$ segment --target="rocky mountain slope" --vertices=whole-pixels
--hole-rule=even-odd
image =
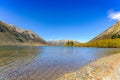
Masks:
[[[30,45],[35,44],[46,44],[46,41],[44,40],[36,34],[34,32],[27,30],[23,30],[19,28],[18,28],[15,26],[7,24],[1,21],[0,22],[0,45],[14,45],[18,44],[16,45],[22,44],[26,44]]]
[[[107,39],[111,39],[111,38],[115,36],[113,35],[120,35],[120,21],[118,22],[112,26],[108,29],[103,32],[99,35],[90,41],[100,40]]]
[[[77,44],[78,43],[80,43],[78,41],[70,40],[50,40],[52,41],[47,41],[48,44],[53,45],[62,46],[69,41],[72,41]]]

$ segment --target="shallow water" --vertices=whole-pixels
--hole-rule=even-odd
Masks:
[[[92,48],[68,47],[28,47],[6,46],[0,46],[0,80],[53,80],[58,77],[58,76],[68,72],[73,71],[78,69],[82,66],[87,64],[91,61],[92,61],[101,57],[110,55],[120,53],[120,49],[118,48]]]

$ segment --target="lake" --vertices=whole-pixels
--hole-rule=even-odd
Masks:
[[[55,80],[58,76],[68,72],[77,70],[81,67],[87,64],[92,61],[102,57],[114,54],[120,53],[120,49],[118,48],[90,48],[80,47],[50,47],[52,46],[44,47],[28,47],[10,46],[0,46],[0,80]]]

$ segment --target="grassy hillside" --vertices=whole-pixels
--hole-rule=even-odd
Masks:
[[[120,21],[118,22],[103,32],[102,33],[91,40],[89,42],[85,43],[74,44],[74,46],[85,47],[95,47],[108,48],[120,48]]]
[[[106,30],[91,40],[92,41],[98,40],[111,39],[112,36],[114,39],[115,36],[114,35],[120,35],[120,21],[114,24],[114,25],[110,27]],[[120,37],[120,36],[119,36],[119,37]]]
[[[110,39],[98,40],[85,43],[74,44],[74,46],[83,47],[95,47],[108,48],[120,48],[120,38],[116,38],[114,39]]]

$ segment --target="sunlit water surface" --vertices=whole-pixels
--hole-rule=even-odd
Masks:
[[[114,54],[120,53],[120,49],[116,48],[89,48],[71,47],[28,47],[6,46],[0,46],[0,80],[53,80],[57,78],[58,76],[68,72],[73,71],[80,69],[80,67],[87,64],[91,61],[95,60],[104,56],[106,56]]]

